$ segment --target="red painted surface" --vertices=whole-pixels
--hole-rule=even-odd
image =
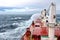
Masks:
[[[32,33],[33,39],[36,40],[41,40],[41,36],[44,35],[42,36],[47,36],[48,34],[48,32],[49,28],[47,27],[43,27],[39,28],[41,27],[38,27],[34,28],[34,29]],[[55,28],[55,35],[57,36],[57,40],[60,40],[60,29],[59,28]],[[31,33],[28,28],[22,40],[27,40],[28,36],[32,35],[31,34]],[[27,36],[27,37],[26,38],[26,36]]]
[[[60,36],[60,28],[58,27],[56,27],[55,30],[55,34],[56,36]]]
[[[32,35],[41,35],[41,28],[39,27],[35,27],[32,32]]]
[[[33,33],[32,31],[33,35],[40,35],[47,36],[48,34],[49,28],[47,27],[40,27],[42,28],[38,27],[40,28],[36,27],[35,29],[34,27]],[[55,28],[55,34],[56,36],[60,36],[60,29],[59,28]]]
[[[41,27],[41,35],[46,36],[48,35],[48,29],[50,28],[46,27]]]

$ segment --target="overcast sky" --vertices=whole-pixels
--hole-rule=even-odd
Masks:
[[[9,14],[10,12],[11,14],[17,14],[17,13],[20,13],[20,14],[22,13],[23,14],[23,13],[27,13],[28,14],[30,11],[32,13],[34,12],[34,13],[37,13],[43,9],[45,9],[45,8],[48,9],[49,6],[52,1],[54,1],[56,3],[56,7],[57,7],[56,10],[60,10],[60,0],[0,0],[0,14],[6,14],[6,13]],[[28,13],[27,13],[28,12]]]

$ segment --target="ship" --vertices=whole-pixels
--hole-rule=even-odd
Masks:
[[[60,24],[59,23],[58,24],[56,19],[56,4],[54,2],[51,3],[48,10],[45,9],[41,11],[40,15],[39,14],[35,14],[35,16],[33,16],[33,18],[34,20],[32,21],[31,25],[28,28],[26,28],[26,31],[25,34],[22,36],[21,40],[60,40]],[[35,18],[35,19],[34,19]]]

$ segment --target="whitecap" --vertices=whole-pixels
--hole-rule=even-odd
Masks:
[[[26,28],[27,28],[31,25],[32,21],[33,20],[27,20],[29,21],[24,21],[20,23],[14,23],[11,25],[16,25],[20,26],[16,28],[9,31],[3,32],[5,33],[0,33],[0,39],[8,39],[6,40],[10,39],[8,40],[14,40],[15,39],[20,40],[21,37],[25,34],[26,30]]]

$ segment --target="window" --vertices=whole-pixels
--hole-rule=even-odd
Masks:
[[[35,27],[40,27],[40,25],[35,25]]]
[[[44,17],[41,18],[44,19]]]
[[[53,18],[55,19],[56,17],[54,14]]]
[[[48,21],[49,20],[46,20],[46,24]]]
[[[46,17],[46,12],[45,15]]]
[[[54,25],[57,26],[57,24]]]
[[[46,9],[43,10],[46,11]]]

